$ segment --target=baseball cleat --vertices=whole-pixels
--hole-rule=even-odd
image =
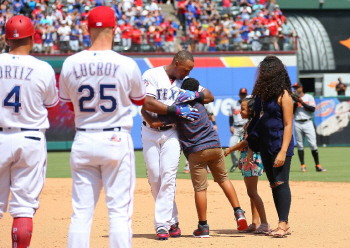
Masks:
[[[181,235],[181,229],[179,228],[179,224],[178,222],[172,225],[171,226],[169,230],[169,236],[175,238],[180,237]]]
[[[301,172],[306,172],[306,165],[304,164],[302,165],[301,166]]]
[[[248,226],[244,213],[245,213],[242,209],[238,209],[234,214],[237,222],[237,230],[242,231],[247,229],[248,227]]]
[[[186,174],[190,173],[190,170],[189,165],[186,164],[184,168],[184,173]]]
[[[238,164],[233,164],[231,168],[230,167],[230,172],[234,172],[236,169]]]
[[[323,168],[319,163],[316,167],[316,171],[319,172],[326,172],[327,170]]]
[[[193,235],[193,237],[198,238],[208,238],[210,237],[209,232],[209,226],[208,224],[204,225],[202,225],[198,224],[198,229],[194,230]]]
[[[169,236],[169,234],[166,228],[164,227],[161,227],[157,228],[157,232],[156,230],[158,240],[168,240]]]

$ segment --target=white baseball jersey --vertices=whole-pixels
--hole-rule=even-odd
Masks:
[[[165,70],[164,65],[159,67],[153,68],[146,71],[142,76],[144,83],[146,87],[146,95],[154,97],[157,100],[161,102],[166,105],[171,106],[176,100],[180,92],[183,91],[181,88],[183,80],[175,80],[172,84]],[[203,91],[205,88],[199,85],[199,92]],[[157,116],[154,114],[153,112],[153,116]]]
[[[55,74],[52,68],[48,63],[39,60],[29,55],[0,54],[0,94],[2,102],[2,106],[0,109],[0,127],[7,128],[11,127],[33,129],[45,129],[49,128],[49,122],[47,116],[47,107],[53,107],[59,102],[56,85]]]
[[[231,116],[233,116],[233,120],[234,126],[243,126],[247,121],[246,119],[242,119],[241,114],[240,116],[241,104],[239,101],[234,101],[232,105],[231,106],[229,114]]]
[[[297,108],[294,114],[295,120],[302,120],[311,119],[313,116],[313,112],[308,111],[303,107],[301,103],[298,102],[297,104]],[[301,97],[304,103],[311,106],[316,107],[314,97],[309,94],[305,94],[303,95],[305,96]]]
[[[60,78],[60,100],[68,102],[72,102],[75,107],[75,123],[77,128],[94,129],[120,127],[131,130],[133,124],[133,120],[130,111],[131,103],[131,99],[138,101],[145,97],[145,87],[142,82],[140,70],[134,60],[110,50],[98,51],[91,51],[85,50],[69,57],[64,62]]]

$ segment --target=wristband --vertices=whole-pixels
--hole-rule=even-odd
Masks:
[[[170,115],[176,115],[177,113],[177,107],[175,106],[168,106],[167,109],[167,114]]]
[[[216,125],[216,121],[212,121],[212,124],[215,125]]]
[[[198,97],[197,98],[199,102],[203,103],[205,97],[203,92],[198,92]]]

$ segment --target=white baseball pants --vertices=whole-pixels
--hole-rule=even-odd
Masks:
[[[13,132],[5,131],[7,132],[0,132],[0,219],[6,211],[9,199],[9,194],[11,190],[11,199],[9,203],[9,212],[13,218],[20,217],[28,217],[32,218],[35,212],[39,207],[39,195],[44,185],[46,173],[46,162],[47,158],[46,141],[44,133],[39,131],[27,131],[23,132],[19,131]]]
[[[150,185],[155,202],[155,213],[154,222],[155,230],[159,227],[164,227],[168,229],[174,224],[178,222],[178,217],[177,219],[178,211],[175,201],[176,187],[176,179],[180,157],[181,149],[176,128],[173,128],[166,131],[158,131],[142,125],[142,131],[143,153],[147,169],[148,181]]]
[[[231,147],[237,144],[241,135],[244,130],[243,131],[243,127],[235,127],[234,129],[234,133],[230,138],[229,143],[229,147]],[[233,165],[234,165],[238,164],[239,156],[239,151],[235,151],[231,153],[231,160]]]
[[[95,207],[98,201],[101,190],[103,186],[106,194],[105,200],[108,208],[109,224],[109,244],[111,248],[127,248],[132,246],[131,239],[132,239],[131,218],[133,211],[133,202],[135,183],[135,163],[133,143],[129,133],[112,131],[104,132],[81,132],[77,132],[73,143],[70,162],[73,181],[72,199],[73,211],[68,236],[68,248],[89,248],[91,226]]]
[[[304,148],[304,136],[305,138],[305,135],[311,150],[317,150],[317,146],[316,133],[312,120],[310,120],[303,122],[297,121],[296,120],[294,125],[295,131],[294,129],[297,145],[298,150],[303,150]]]

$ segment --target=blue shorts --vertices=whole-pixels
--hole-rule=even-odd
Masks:
[[[90,47],[90,40],[83,40],[83,46],[86,47]]]
[[[154,42],[155,46],[157,47],[161,47],[162,46],[162,42]]]

